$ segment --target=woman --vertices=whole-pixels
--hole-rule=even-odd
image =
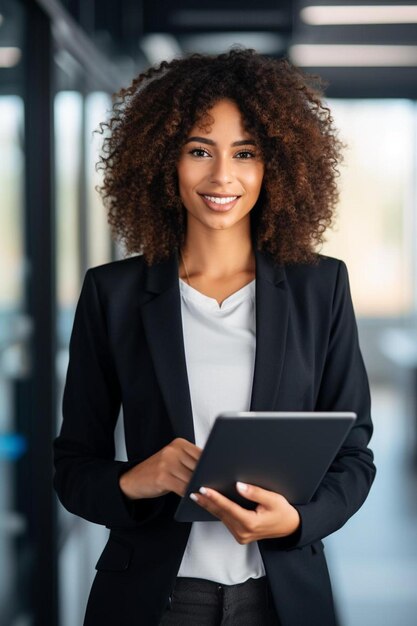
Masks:
[[[336,624],[331,589],[321,539],[341,527],[363,504],[376,473],[368,445],[372,432],[369,387],[359,346],[345,263],[314,252],[331,220],[337,199],[336,174],[342,146],[333,127],[331,115],[320,99],[319,84],[284,60],[268,59],[251,50],[234,49],[218,56],[194,55],[149,69],[120,92],[108,123],[101,166],[104,170],[102,193],[113,229],[135,256],[88,270],[76,311],[63,404],[64,423],[55,444],[55,489],[67,510],[110,529],[109,540],[99,560],[85,618],[85,626],[190,625],[232,625],[330,626]],[[225,410],[356,411],[358,419],[310,503],[293,507],[283,496],[254,485],[236,485],[242,495],[259,504],[254,512],[244,509],[210,488],[192,497],[220,521],[180,523],[173,518],[216,416]],[[122,404],[128,462],[115,461],[113,431]]]

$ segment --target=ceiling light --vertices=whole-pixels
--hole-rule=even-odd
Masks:
[[[140,46],[150,64],[158,64],[165,60],[170,61],[175,58],[182,56],[182,51],[175,37],[167,33],[155,33],[144,36],[140,41]]]
[[[342,25],[365,24],[394,24],[417,23],[417,5],[381,5],[377,6],[365,5],[360,6],[348,5],[346,6],[310,6],[303,8],[300,12],[301,19],[306,23],[312,25]]]
[[[417,46],[395,45],[357,45],[297,44],[290,47],[289,53],[292,61],[297,65],[301,66],[322,67],[388,67],[417,66]]]
[[[181,37],[184,48],[188,51],[195,51],[207,54],[215,54],[221,51],[227,51],[233,46],[243,46],[247,48],[253,48],[262,54],[276,54],[282,52],[286,46],[286,40],[278,34],[265,32],[216,32],[212,33],[201,33],[197,35],[190,35]]]
[[[21,50],[16,47],[0,47],[0,68],[8,68],[13,67],[17,65],[21,58]]]

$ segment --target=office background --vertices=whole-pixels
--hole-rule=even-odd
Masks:
[[[109,531],[67,514],[52,491],[52,441],[60,425],[62,393],[68,359],[68,345],[75,307],[86,268],[123,256],[123,250],[111,241],[106,215],[94,186],[101,180],[95,168],[101,135],[93,133],[109,110],[112,94],[148,65],[191,51],[219,53],[237,42],[274,57],[287,56],[296,64],[327,79],[326,98],[347,148],[340,178],[341,197],[336,228],[329,232],[322,253],[341,258],[347,263],[363,354],[370,378],[375,429],[372,444],[379,473],[364,507],[341,531],[324,540],[341,626],[413,626],[417,618],[417,77],[417,3],[408,2],[260,0],[198,0],[0,0],[0,626],[80,626],[97,559]],[[121,428],[117,427],[118,458],[125,459]]]

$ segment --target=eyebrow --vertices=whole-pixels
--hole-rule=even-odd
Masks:
[[[193,141],[198,142],[204,143],[208,145],[212,145],[215,146],[216,142],[210,139],[202,137],[194,136],[188,138],[185,142],[185,144]],[[243,139],[245,140],[240,140],[236,141],[231,144],[232,147],[246,145],[256,145],[255,141],[251,139]]]

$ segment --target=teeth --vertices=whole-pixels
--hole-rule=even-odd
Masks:
[[[219,204],[225,204],[229,203],[233,201],[237,198],[237,196],[225,197],[219,198],[221,197],[213,197],[211,196],[205,195],[203,196],[212,202]]]

